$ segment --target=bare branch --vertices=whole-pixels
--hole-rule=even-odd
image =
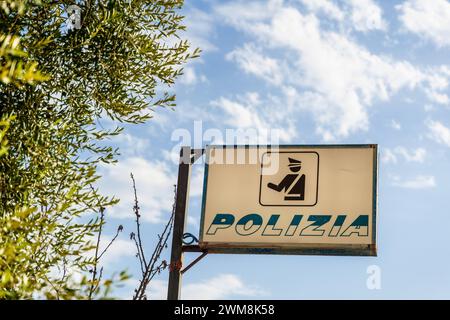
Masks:
[[[101,267],[100,270],[98,279],[95,280],[95,285],[92,291],[93,292],[95,293],[100,285],[101,280],[103,275],[103,267]]]
[[[120,224],[117,230],[115,235],[106,247],[98,257],[97,260],[98,262],[101,258],[106,252],[116,239],[121,231],[123,230],[123,226],[121,225]]]
[[[134,199],[134,205],[133,210],[135,214],[136,218],[137,236],[137,242],[138,252],[140,255],[140,259],[144,263],[142,264],[147,265],[143,248],[142,244],[140,228],[140,210],[138,202],[137,195],[136,185],[134,177],[132,173],[130,173],[131,178],[133,183]]]
[[[97,276],[98,255],[98,254],[100,243],[101,236],[104,222],[104,209],[102,206],[100,209],[100,224],[95,251],[94,260],[94,268],[92,272],[92,276],[91,283],[89,291],[88,299],[92,301],[92,296],[95,290],[95,283]]]
[[[133,298],[133,300],[143,300],[147,299],[146,293],[146,289],[150,282],[156,274],[160,272],[167,267],[167,263],[164,259],[158,266],[156,266],[159,260],[164,249],[167,248],[167,243],[172,230],[173,223],[175,212],[176,189],[176,185],[174,185],[174,199],[171,216],[169,220],[166,224],[164,229],[161,235],[158,235],[158,241],[153,252],[151,257],[148,263],[147,263],[138,287],[135,291]]]
[[[145,266],[143,262],[139,248],[139,244],[138,243],[134,232],[131,232],[130,235],[130,239],[134,240],[135,245],[137,250],[136,257],[138,257],[140,263],[141,275],[142,277],[144,274],[144,270]]]

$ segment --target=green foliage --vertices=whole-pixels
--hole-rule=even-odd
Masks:
[[[20,47],[20,36],[16,34],[10,34],[11,30],[3,28],[0,31],[0,83],[13,83],[17,85],[27,84],[31,84],[48,79],[48,77],[40,73],[37,69],[37,62],[28,60],[28,54]],[[1,15],[8,15],[18,17],[22,15],[28,3],[35,4],[41,3],[38,1],[29,1],[23,0],[21,1],[11,0],[0,1],[0,9]]]
[[[7,84],[13,82],[17,85],[24,84],[22,83],[32,84],[39,81],[47,80],[49,78],[41,74],[37,69],[37,62],[26,62],[27,55],[20,47],[20,37],[17,36],[0,34],[0,58],[2,62],[0,70],[0,81]]]
[[[10,126],[10,122],[14,119],[14,117],[10,117],[6,118],[6,117],[0,120],[0,157],[6,153],[8,149],[7,141],[6,137],[6,133]]]
[[[0,31],[2,47],[0,57],[0,119],[10,119],[2,123],[0,140],[8,139],[8,152],[0,156],[0,251],[0,298],[30,298],[37,295],[49,298],[86,298],[82,291],[92,286],[88,276],[77,282],[72,279],[73,269],[85,273],[91,271],[96,262],[89,253],[95,247],[91,240],[102,224],[97,218],[86,221],[89,216],[114,204],[117,200],[103,196],[93,187],[100,176],[96,173],[99,163],[115,163],[118,150],[107,144],[108,139],[121,133],[120,123],[142,123],[149,119],[156,107],[174,107],[175,95],[160,90],[162,86],[171,86],[182,71],[181,67],[187,60],[198,56],[199,50],[189,51],[189,43],[178,38],[179,32],[183,30],[182,17],[177,12],[184,2],[180,0],[150,1],[136,0],[96,0],[74,1],[81,9],[81,25],[79,29],[69,27],[67,8],[73,1],[55,1],[7,1],[0,10]],[[97,297],[109,294],[110,279],[105,279],[95,293]],[[117,128],[110,130],[103,130],[102,121],[117,122]]]
[[[27,61],[27,53],[20,48],[20,37],[16,35],[5,34],[0,30],[0,83],[12,83],[19,86],[25,83],[27,84],[31,84],[48,79],[47,76],[42,75],[36,68],[37,62]],[[0,12],[3,11],[8,14],[12,12],[16,15],[21,15],[23,12],[28,2],[27,0],[18,1],[16,0],[6,0],[4,1],[0,1]],[[14,116],[7,117],[4,114],[0,121],[0,157],[6,153],[7,149],[7,144],[6,133]],[[40,1],[35,0],[34,3],[40,3]]]
[[[0,10],[4,10],[6,13],[17,12],[18,14],[22,14],[28,5],[33,4],[39,4],[42,2],[39,0],[3,0],[1,1],[0,2]]]

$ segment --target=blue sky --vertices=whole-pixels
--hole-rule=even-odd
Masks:
[[[110,238],[119,224],[123,224],[126,230],[105,257],[104,264],[109,271],[127,269],[134,277],[116,294],[129,299],[139,273],[134,247],[128,236],[133,230],[131,171],[135,174],[143,219],[145,246],[149,252],[170,213],[177,172],[176,156],[181,143],[199,147],[215,142],[236,143],[225,138],[226,129],[253,129],[257,134],[245,143],[271,142],[267,132],[275,132],[280,143],[299,144],[341,143],[378,143],[380,147],[378,227],[378,257],[209,255],[184,275],[182,291],[183,298],[206,299],[335,299],[450,298],[450,213],[448,204],[450,179],[450,2],[446,0],[421,1],[323,0],[216,1],[192,0],[186,2],[183,12],[188,29],[184,36],[203,51],[201,58],[186,65],[184,75],[172,89],[177,93],[177,107],[173,110],[158,109],[147,124],[128,128],[123,136],[112,141],[122,152],[118,165],[100,168],[103,175],[101,186],[106,193],[121,198],[121,203],[108,211],[106,233]],[[203,165],[195,165],[192,173],[187,231],[198,235],[203,171]],[[168,272],[164,272],[153,282],[148,298],[165,298]],[[366,285],[370,265],[380,271],[381,288],[372,290]],[[185,260],[190,261],[197,255],[187,253]]]

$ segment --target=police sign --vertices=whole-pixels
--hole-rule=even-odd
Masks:
[[[315,145],[308,146],[211,146],[206,149],[206,161],[199,247],[213,253],[270,253],[293,254],[375,255],[376,255],[376,233],[377,145]]]

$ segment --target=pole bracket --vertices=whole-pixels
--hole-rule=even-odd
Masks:
[[[183,164],[193,164],[205,153],[205,149],[204,148],[201,148],[197,149],[186,149],[186,153],[182,151],[180,155],[180,163]]]
[[[199,256],[194,260],[187,266],[182,270],[181,269],[180,273],[183,274],[187,271],[198,262],[205,257],[208,253],[208,251],[203,251],[201,255]]]
[[[169,269],[171,272],[176,271],[180,271],[182,267],[182,264],[181,260],[179,260],[177,261],[169,264]]]

